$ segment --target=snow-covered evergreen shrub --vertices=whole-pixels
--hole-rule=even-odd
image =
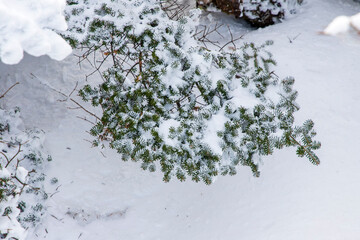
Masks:
[[[188,175],[194,181],[202,180],[207,184],[211,183],[217,175],[236,174],[236,165],[250,166],[254,175],[259,176],[258,162],[261,156],[269,155],[285,146],[297,146],[297,153],[300,157],[307,156],[313,164],[319,164],[319,160],[312,150],[320,148],[320,143],[312,140],[315,135],[312,121],[308,120],[301,126],[294,126],[294,114],[299,108],[295,101],[298,94],[293,88],[294,78],[279,79],[272,68],[275,63],[270,53],[265,50],[267,44],[259,46],[249,43],[244,44],[234,51],[212,50],[201,46],[193,37],[196,25],[196,15],[176,21],[170,20],[160,8],[156,0],[118,0],[110,1],[102,0],[91,3],[85,0],[71,0],[67,9],[69,28],[68,39],[74,45],[85,47],[84,57],[95,50],[105,58],[111,66],[103,72],[103,83],[97,86],[86,85],[80,92],[82,99],[102,108],[102,116],[98,117],[96,125],[91,129],[91,134],[96,137],[94,144],[98,145],[105,141],[120,153],[123,160],[141,161],[143,169],[154,171],[159,165],[164,175],[164,180],[168,181],[174,176],[183,181]]]
[[[45,211],[45,207],[44,203],[48,196],[44,190],[43,184],[45,179],[44,168],[44,151],[42,146],[43,142],[43,132],[36,130],[21,131],[22,122],[19,116],[19,110],[15,109],[11,111],[7,111],[0,109],[0,239],[14,240],[13,239],[21,240],[25,239],[27,233],[26,229],[38,225]]]
[[[253,25],[259,27],[263,27],[274,24],[274,23],[279,21],[280,19],[284,18],[286,7],[285,9],[286,0],[243,0],[242,9],[242,17]]]
[[[231,14],[244,19],[253,25],[257,27],[264,27],[278,22],[286,16],[290,14],[295,12],[298,7],[304,0],[234,0],[217,0],[207,1],[197,0],[201,3],[198,5],[205,7],[212,4],[224,12]]]
[[[242,17],[253,25],[259,27],[264,27],[278,22],[282,19],[289,14],[294,13],[299,5],[302,3],[302,0],[243,0],[243,4],[239,7],[242,8]]]

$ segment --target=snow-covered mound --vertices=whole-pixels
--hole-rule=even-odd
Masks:
[[[350,17],[346,16],[339,16],[334,19],[325,29],[322,33],[329,35],[333,35],[333,36],[346,33],[351,29],[355,30],[359,35],[360,31],[360,13]]]
[[[67,25],[63,13],[65,5],[65,0],[10,0],[0,0],[0,60],[7,64],[17,64],[23,57],[23,50],[34,56],[48,55],[55,60],[61,60],[70,54],[72,50],[68,44],[57,34],[53,30],[63,31],[67,29]]]
[[[0,109],[0,180],[0,239],[10,240],[13,239],[24,240],[28,232],[25,230],[35,228],[40,224],[47,207],[46,202],[49,196],[44,187],[44,183],[46,176],[45,171],[46,159],[51,160],[51,157],[46,158],[45,151],[43,147],[44,137],[44,133],[37,129],[22,131],[23,123],[20,117],[18,107],[10,111]],[[54,179],[54,183],[58,181]]]

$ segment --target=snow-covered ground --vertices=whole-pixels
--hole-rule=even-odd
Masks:
[[[0,64],[0,89],[6,89],[16,82],[21,82],[0,103],[4,107],[20,106],[26,127],[36,126],[46,131],[46,143],[53,160],[48,176],[59,178],[61,186],[50,199],[48,208],[49,212],[42,225],[28,236],[29,240],[41,239],[58,240],[97,240],[101,239],[112,240],[247,240],[319,240],[360,239],[360,158],[357,152],[359,145],[360,115],[358,111],[360,104],[360,66],[360,37],[354,34],[332,37],[318,34],[337,15],[353,15],[360,11],[360,4],[349,0],[308,0],[300,13],[280,24],[257,30],[250,29],[231,17],[225,17],[224,21],[232,27],[235,36],[245,34],[244,40],[260,43],[270,39],[276,41],[270,49],[279,63],[276,72],[279,76],[293,75],[296,79],[295,87],[299,92],[298,102],[302,108],[296,115],[299,124],[308,118],[313,119],[322,147],[318,154],[322,162],[319,166],[314,166],[305,159],[296,158],[295,149],[284,150],[264,159],[260,178],[254,178],[248,168],[240,167],[237,176],[219,177],[217,181],[209,186],[199,183],[173,181],[169,183],[163,183],[161,173],[149,173],[141,170],[138,164],[131,162],[122,162],[116,153],[108,149],[91,148],[91,138],[87,132],[91,124],[78,118],[86,115],[83,111],[69,108],[76,107],[69,101],[65,102],[57,101],[65,98],[57,90],[69,95],[78,81],[80,86],[85,83],[85,74],[91,71],[86,65],[81,69],[76,65],[77,59],[71,56],[59,63],[47,57],[36,58],[26,55],[20,64],[11,66]]]

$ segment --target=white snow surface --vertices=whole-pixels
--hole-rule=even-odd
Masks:
[[[131,162],[122,162],[116,153],[108,149],[91,148],[86,139],[91,139],[86,132],[92,126],[77,117],[86,115],[80,110],[69,109],[74,104],[56,101],[65,99],[57,90],[69,95],[79,80],[79,87],[85,83],[85,74],[91,70],[85,66],[81,69],[76,65],[77,59],[71,56],[62,62],[54,61],[45,56],[37,58],[27,55],[19,65],[13,66],[0,64],[0,89],[6,89],[18,80],[21,84],[12,90],[0,103],[4,107],[20,106],[23,118],[29,127],[36,126],[46,131],[46,144],[53,158],[52,168],[47,177],[57,177],[61,183],[60,190],[49,199],[49,215],[34,233],[28,235],[28,240],[42,239],[57,240],[81,239],[86,240],[161,240],[165,239],[180,240],[300,240],[309,239],[319,240],[360,239],[360,177],[359,173],[360,165],[358,150],[360,139],[356,134],[360,128],[360,115],[358,109],[360,102],[360,70],[359,66],[360,36],[346,35],[333,37],[317,34],[336,16],[352,16],[360,11],[360,4],[349,0],[313,0],[307,2],[298,14],[280,24],[252,31],[246,26],[231,17],[224,15],[223,21],[232,26],[234,36],[246,33],[245,40],[261,43],[272,38],[276,43],[270,48],[278,63],[276,74],[283,77],[291,74],[296,79],[295,87],[299,92],[298,102],[302,109],[296,115],[298,124],[311,117],[315,122],[319,140],[323,143],[318,153],[322,162],[317,168],[304,159],[296,158],[295,149],[283,150],[263,159],[260,178],[254,178],[248,168],[240,167],[236,176],[219,177],[216,182],[209,186],[188,181],[183,184],[175,180],[163,184],[161,172],[149,173],[140,169],[139,164]]]
[[[65,0],[0,0],[0,60],[7,64],[17,64],[23,57],[23,51],[35,56],[47,55],[56,60],[62,60],[72,52],[71,48],[67,42],[52,30],[66,31],[67,26],[63,12],[65,5]]]

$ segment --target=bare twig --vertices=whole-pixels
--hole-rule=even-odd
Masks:
[[[299,34],[292,38],[288,37],[289,42],[292,43],[294,42],[292,41],[295,41],[301,34],[300,32]]]
[[[101,120],[98,116],[93,113],[89,111],[85,108],[72,98],[69,99],[82,109],[89,114],[94,117],[98,120],[101,121]]]
[[[297,141],[291,134],[290,137],[294,142],[295,144],[304,149],[304,150],[314,161],[317,166],[319,163],[320,162],[316,161],[317,158],[308,150],[306,146],[304,146]]]
[[[87,139],[82,139],[85,141],[91,144],[93,148],[94,143],[91,141]],[[89,133],[88,131],[87,133]]]
[[[6,155],[5,153],[4,155],[4,153],[0,151],[0,155],[1,153],[5,158],[8,164],[9,160],[7,156]]]
[[[62,222],[63,219],[60,219],[55,216],[52,214],[49,215],[51,216],[57,220],[61,222]]]
[[[231,30],[229,26],[227,26],[230,36],[231,39],[220,48],[219,51],[223,50],[224,48],[230,44],[232,44],[235,49],[236,49],[236,42],[244,37],[244,35],[239,36],[241,37],[234,38]]]
[[[56,194],[60,192],[61,191],[57,191],[53,193],[50,195],[50,198],[54,196]]]
[[[5,97],[6,94],[13,88],[20,83],[18,82],[17,82],[14,84],[3,93],[0,97],[0,99],[4,97]]]
[[[85,117],[75,116],[78,118],[90,123],[90,124],[95,125],[97,124],[89,120]],[[78,109],[81,107],[76,108]]]
[[[103,152],[101,150],[100,152],[104,158],[107,158]]]
[[[20,142],[19,144],[18,151],[16,153],[12,158],[8,160],[6,166],[5,164],[5,168],[7,168],[14,158],[21,152],[21,148],[22,144]]]
[[[34,190],[37,191],[41,189],[39,188],[37,188],[32,186],[28,184],[23,182],[15,175],[16,176],[12,176],[12,178],[16,179],[22,186],[22,187],[19,194],[21,194],[26,186],[28,186]]]

